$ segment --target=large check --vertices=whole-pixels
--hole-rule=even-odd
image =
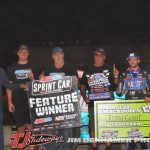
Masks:
[[[133,138],[131,139],[140,138],[149,138],[150,136],[150,104],[148,104],[144,103],[144,100],[111,100],[109,101],[96,101],[94,102],[95,124],[95,131],[96,137],[97,139],[108,138]]]

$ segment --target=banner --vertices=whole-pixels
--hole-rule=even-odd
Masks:
[[[97,139],[108,138],[112,139],[113,138],[124,138],[128,139],[145,138],[150,138],[150,104],[148,104],[144,103],[144,100],[113,100],[109,101],[96,101],[94,102],[95,124],[95,131],[96,137]]]
[[[76,127],[81,126],[80,107],[78,101],[79,100],[78,95],[77,79],[75,77],[65,76],[58,77],[56,76],[49,76],[51,77],[47,77],[43,80],[39,80],[29,83],[28,96],[30,112],[31,119],[34,130],[35,131],[47,130],[52,129],[60,129],[65,128]]]

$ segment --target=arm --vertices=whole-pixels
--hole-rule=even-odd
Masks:
[[[114,75],[114,84],[117,85],[119,84],[119,77],[115,77]]]
[[[81,83],[80,89],[81,87],[81,94],[84,100],[87,104],[90,102],[87,96],[86,95],[86,86],[82,84]]]
[[[123,82],[124,74],[125,73],[121,74],[118,80],[118,88],[116,93],[119,95],[122,95],[123,93],[123,89],[124,83]]]
[[[146,77],[147,83],[147,87],[148,95],[150,98],[150,73],[147,73]]]
[[[9,89],[6,90],[8,102],[8,108],[10,112],[14,112],[15,108],[13,103],[12,100],[12,90],[7,90]]]
[[[34,75],[31,69],[30,70],[29,74],[28,72],[28,77],[31,81],[34,80]]]
[[[144,98],[145,103],[150,103],[150,73],[147,73],[147,78],[146,76],[147,84],[147,88],[148,94],[145,98],[145,100]]]
[[[43,70],[39,77],[39,81],[40,80],[45,77],[44,72]]]
[[[10,83],[8,79],[4,70],[2,68],[0,71],[1,77],[2,85],[8,89],[16,90],[20,88],[21,87],[23,87],[19,84],[14,84]]]
[[[86,94],[86,91],[87,87],[86,89],[87,85],[86,87],[87,81],[86,74],[85,71],[80,81],[80,84],[81,94],[84,100],[87,104],[90,103],[90,102]]]
[[[114,79],[114,84],[117,85],[119,84],[119,72],[116,67],[114,63],[113,67],[113,71]]]

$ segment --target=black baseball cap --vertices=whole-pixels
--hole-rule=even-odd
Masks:
[[[100,49],[96,49],[93,53],[95,55],[100,55],[101,54],[106,55],[105,51],[104,50],[99,48]]]
[[[29,51],[29,47],[26,45],[21,45],[18,47],[18,51],[22,50],[26,50]]]
[[[63,48],[59,47],[55,47],[52,51],[52,54],[54,54],[58,52],[60,53],[64,53]]]
[[[139,60],[140,57],[138,53],[134,52],[133,53],[129,53],[128,57],[125,59],[129,60],[131,58],[138,58]]]

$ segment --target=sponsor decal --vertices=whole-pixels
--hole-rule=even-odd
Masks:
[[[118,136],[118,131],[108,130],[104,131],[103,130],[101,137],[104,138],[117,138]]]
[[[108,99],[112,99],[111,93],[110,92],[106,92],[104,93],[97,93],[89,94],[89,100],[95,100]]]
[[[41,123],[51,122],[52,121],[52,117],[46,117],[48,118],[43,118],[37,119],[35,120],[35,124],[43,124]]]
[[[16,79],[21,79],[19,80],[23,79],[27,79],[28,77],[28,73],[32,70],[28,69],[23,69],[25,70],[15,70]]]
[[[135,81],[129,80],[124,79],[124,90],[129,90],[127,91],[136,90],[134,91],[140,90],[138,91],[145,90],[146,89],[147,83],[145,79],[140,79],[138,80],[136,86],[134,82]]]
[[[97,73],[90,75],[86,75],[87,79],[88,77],[88,82],[90,89],[91,92],[93,93],[108,92],[109,90],[110,84],[111,86],[109,79],[110,72],[108,70],[104,70],[103,73]]]
[[[139,131],[139,129],[133,128],[134,129],[130,129],[132,130],[128,132],[128,137],[131,138],[143,138],[144,137],[142,133],[142,132]]]
[[[45,82],[43,82],[43,79],[41,82],[37,81],[36,80],[32,82],[32,95],[36,96],[37,95],[47,94],[54,93],[62,92],[66,91],[70,91],[72,86],[72,79],[71,77],[60,79],[62,80],[53,80],[53,77],[48,77],[49,80]]]
[[[16,133],[11,135],[11,139],[13,140],[11,147],[13,149],[23,149],[29,146],[34,146],[46,144],[51,143],[63,143],[64,141],[63,136],[54,135],[50,134],[46,134],[32,135],[32,132],[28,132],[24,133]]]
[[[83,70],[77,70],[78,77],[80,80],[83,76],[84,72]]]
[[[65,120],[65,116],[56,116],[55,119],[55,121],[61,121]]]

